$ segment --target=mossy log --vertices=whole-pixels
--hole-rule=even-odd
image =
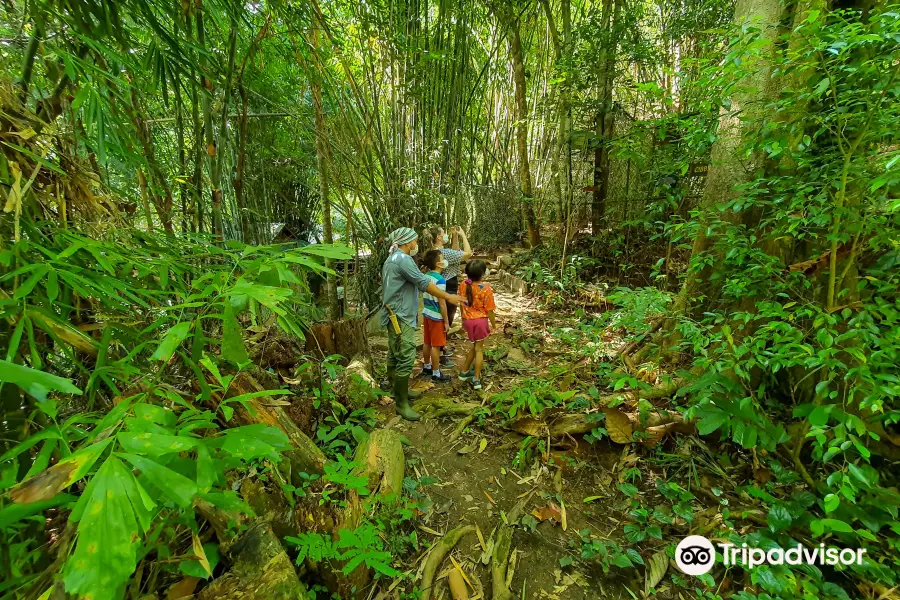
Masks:
[[[325,455],[309,437],[303,433],[280,406],[274,406],[266,402],[267,398],[257,398],[246,401],[246,407],[241,404],[231,404],[235,410],[233,420],[236,424],[243,425],[262,423],[279,428],[287,435],[294,448],[284,454],[290,463],[292,484],[301,486],[302,480],[298,477],[301,472],[320,475],[324,473]],[[234,378],[225,399],[248,393],[261,391],[266,389],[251,375],[243,371]],[[221,399],[214,394],[214,401],[217,407]]]
[[[263,520],[258,520],[239,536],[226,550],[232,565],[230,570],[224,575],[216,579],[198,594],[199,600],[287,600],[304,599],[308,597],[307,588],[299,579],[292,563],[269,524]]]
[[[380,394],[379,385],[371,374],[371,363],[367,356],[359,355],[349,363],[335,387],[336,395],[345,397],[350,400],[354,409],[366,408],[370,399],[377,398]]]
[[[438,418],[452,416],[466,416],[473,415],[475,410],[481,407],[479,404],[468,402],[460,402],[454,399],[440,396],[428,396],[415,401],[414,408],[423,415],[429,418]]]

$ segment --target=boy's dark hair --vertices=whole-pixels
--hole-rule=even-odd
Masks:
[[[438,249],[432,249],[425,254],[423,258],[423,264],[429,269],[433,271],[437,270],[438,263],[439,263],[442,257],[442,252]]]
[[[482,260],[476,260],[478,259],[467,262],[465,269],[466,275],[474,282],[480,281],[483,277],[487,269],[486,263]],[[466,290],[467,301],[469,306],[473,306],[473,293],[471,285],[467,285]]]

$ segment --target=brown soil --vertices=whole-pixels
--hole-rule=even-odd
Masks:
[[[530,496],[523,512],[528,515],[514,532],[512,547],[517,552],[515,571],[510,588],[516,598],[552,599],[631,598],[625,587],[642,591],[643,567],[625,570],[614,568],[605,575],[596,561],[581,561],[581,530],[598,539],[614,540],[621,535],[623,516],[629,503],[616,489],[616,469],[624,448],[604,441],[594,445],[573,440],[566,449],[553,448],[547,456],[533,447],[529,459],[519,469],[512,466],[525,436],[503,430],[494,419],[480,423],[476,418],[456,441],[450,441],[457,419],[426,419],[413,423],[399,420],[390,405],[382,408],[383,426],[394,428],[409,439],[407,477],[436,477],[437,483],[426,488],[434,508],[421,518],[418,537],[429,545],[443,533],[465,524],[477,525],[488,547],[494,530],[503,523],[500,511],[506,513],[523,497]],[[522,375],[539,376],[556,358],[540,364],[539,354],[527,354],[512,343],[511,335],[533,330],[538,338],[546,329],[546,320],[528,298],[511,295],[494,282],[499,330],[487,342],[488,351],[509,356],[499,364],[488,364],[484,390],[479,393],[455,377],[463,365],[468,345],[459,332],[450,337],[457,367],[448,370],[455,380],[436,386],[418,379],[413,386],[424,389],[425,397],[438,396],[489,406],[492,394],[515,387]],[[484,590],[484,597],[491,598],[491,567],[482,562],[483,548],[478,535],[464,537],[452,555],[475,586]],[[448,558],[441,568],[432,598],[449,598],[446,574],[452,563]],[[383,360],[385,344],[369,336],[375,361]],[[411,592],[418,581],[414,580],[398,586]],[[539,521],[535,516],[555,516]],[[414,375],[422,366],[419,358]],[[565,510],[565,530],[561,520]],[[421,563],[411,566],[414,573]]]

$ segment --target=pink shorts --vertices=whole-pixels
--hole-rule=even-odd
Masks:
[[[490,327],[488,318],[487,317],[475,319],[463,320],[463,326],[467,333],[469,341],[474,342],[483,340],[490,335]]]

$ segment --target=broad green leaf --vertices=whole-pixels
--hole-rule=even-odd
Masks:
[[[277,457],[278,452],[290,449],[292,445],[286,434],[280,429],[262,424],[255,424],[227,430],[220,439],[219,447],[236,458],[249,459],[266,456]]]
[[[9,492],[14,502],[26,504],[45,500],[54,497],[67,487],[71,485],[86,475],[112,440],[107,439],[80,449],[51,467],[26,480]]]
[[[148,458],[126,453],[117,454],[126,459],[136,468],[140,470],[142,475],[148,479],[158,490],[171,499],[181,508],[188,508],[199,493],[199,489],[196,483],[176,472]]]
[[[182,560],[179,564],[179,568],[182,573],[189,576],[197,577],[201,579],[209,579],[209,575],[202,565],[200,560],[193,559]],[[220,556],[218,544],[214,543],[207,543],[201,545],[202,551],[211,571],[215,569],[220,560]]]
[[[151,422],[169,428],[173,427],[177,421],[177,415],[172,411],[166,408],[152,404],[146,403],[138,403],[133,406],[134,413],[137,418]]]
[[[230,302],[224,302],[223,327],[221,349],[222,357],[237,366],[247,361],[249,357],[242,337],[241,328]]]
[[[826,530],[844,533],[852,533],[853,529],[847,522],[828,518],[826,519],[813,520],[810,524],[810,528],[816,538],[817,537],[823,534]]]
[[[776,504],[771,507],[767,516],[767,522],[770,528],[773,532],[777,532],[789,527],[793,519],[790,513],[784,505],[780,504]]]
[[[185,340],[189,333],[192,325],[192,321],[183,321],[175,325],[168,330],[156,350],[150,359],[166,361],[170,360],[173,355],[180,344]]]
[[[82,391],[72,384],[70,380],[66,379],[5,360],[0,360],[0,382],[7,383],[13,383],[38,400],[44,400],[50,391],[57,391],[63,393],[80,395]]]
[[[197,445],[197,484],[201,491],[208,491],[215,484],[217,477],[216,475],[215,464],[208,448],[204,444]]]
[[[196,446],[201,440],[184,436],[165,435],[150,433],[139,433],[123,432],[118,434],[118,440],[125,450],[132,453],[156,457],[171,453],[176,453],[188,450]]]
[[[111,455],[90,481],[68,520],[78,523],[78,535],[76,548],[63,569],[63,580],[67,592],[100,600],[113,600],[121,597],[121,589],[136,568],[139,535],[149,528],[155,506],[132,474],[121,461]]]
[[[62,435],[55,429],[45,429],[30,436],[0,456],[0,463],[8,461],[33,447],[41,441],[49,439],[60,439]]]
[[[836,510],[840,503],[840,498],[836,494],[830,493],[825,496],[824,501],[824,509],[826,513],[830,513]]]
[[[719,429],[729,421],[729,415],[723,411],[715,411],[710,413],[699,421],[697,425],[699,435],[707,435]]]

